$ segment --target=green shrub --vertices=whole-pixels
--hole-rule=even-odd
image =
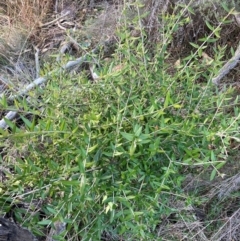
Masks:
[[[2,139],[7,138],[11,140],[11,144],[20,154],[15,155],[16,159],[14,164],[9,156],[8,163],[13,163],[14,173],[1,187],[1,202],[5,213],[9,208],[9,203],[25,202],[29,204],[29,209],[16,209],[15,216],[20,220],[24,218],[35,232],[39,232],[38,228],[58,220],[68,223],[66,233],[76,241],[78,236],[83,240],[99,240],[105,231],[117,239],[121,237],[125,240],[160,240],[155,231],[161,216],[169,212],[168,193],[178,193],[181,182],[185,176],[182,171],[185,166],[213,167],[212,178],[218,173],[218,169],[224,165],[227,154],[226,149],[231,138],[237,138],[236,130],[240,111],[234,107],[234,113],[228,111],[230,92],[219,93],[216,87],[212,85],[211,80],[224,53],[224,49],[216,49],[216,59],[206,69],[206,64],[201,63],[203,46],[198,46],[196,51],[183,60],[177,71],[170,71],[173,67],[169,61],[168,46],[176,19],[169,19],[166,41],[156,46],[155,55],[150,54],[144,44],[145,37],[143,29],[139,39],[131,37],[129,32],[123,29],[119,34],[121,41],[110,65],[106,63],[98,72],[102,78],[96,83],[89,82],[85,76],[72,76],[65,74],[54,76],[47,85],[42,96],[41,111],[26,107],[25,111],[40,115],[39,120],[31,121],[22,116],[25,128],[17,128],[12,124],[12,133],[2,132]],[[113,67],[119,63],[123,65],[120,71],[113,71]],[[40,201],[41,216],[36,210]]]

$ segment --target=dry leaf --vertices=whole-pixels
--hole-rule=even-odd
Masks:
[[[174,64],[175,68],[180,68],[181,62],[179,58]]]
[[[124,64],[118,64],[120,65],[116,65],[116,66],[112,68],[112,72],[118,72],[122,70],[124,66]]]
[[[240,26],[240,13],[238,13],[234,15],[236,22],[239,28]]]
[[[214,60],[210,57],[204,52],[202,52],[202,56],[203,60],[206,65],[210,65],[213,61]]]

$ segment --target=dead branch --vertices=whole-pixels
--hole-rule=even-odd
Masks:
[[[46,27],[53,24],[57,22],[61,19],[65,17],[69,14],[70,14],[70,11],[67,11],[67,12],[55,19],[49,22],[45,23],[44,24],[40,23],[40,27]]]
[[[230,70],[234,68],[238,63],[240,59],[240,43],[236,51],[234,56],[221,68],[218,74],[215,78],[212,79],[213,84],[218,85],[220,84],[220,80],[226,75],[230,72]]]
[[[11,112],[8,112],[6,116],[1,120],[0,121],[0,128],[2,129],[6,129],[8,126],[5,120],[6,119],[10,120],[10,121],[16,118],[18,112],[14,111],[9,111]]]

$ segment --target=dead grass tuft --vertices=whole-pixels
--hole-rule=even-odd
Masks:
[[[49,10],[53,5],[53,1],[49,0],[50,1],[44,0],[33,0],[35,1],[28,0],[24,0],[24,1],[20,0],[10,1],[6,0],[4,1],[5,9],[4,7],[5,13],[10,19],[11,19],[12,23],[21,23],[27,30],[31,30],[35,28],[36,24],[44,18],[45,18]]]
[[[240,240],[240,221],[239,223],[240,217],[240,208],[237,209],[230,217],[226,219],[224,223],[219,229],[211,238],[211,240],[221,241]],[[240,201],[240,200],[238,200],[238,205]]]
[[[45,18],[46,18],[52,6],[53,1],[31,0],[14,0],[16,1],[2,0],[0,7],[0,21],[1,25],[0,36],[0,66],[2,66],[1,77],[1,88],[4,89],[8,88],[9,89],[15,88],[16,89],[25,83],[31,81],[35,76],[32,48],[30,41],[31,36],[35,34],[39,23]]]

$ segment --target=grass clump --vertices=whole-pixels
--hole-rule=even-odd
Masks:
[[[41,226],[51,225],[57,221],[66,223],[66,230],[57,238],[64,241],[64,235],[69,240],[99,240],[105,236],[115,240],[162,240],[158,235],[158,227],[162,216],[172,212],[168,202],[169,194],[179,195],[186,203],[189,201],[180,188],[185,176],[183,171],[185,166],[194,167],[211,168],[211,179],[221,172],[220,168],[226,163],[227,149],[232,138],[238,138],[237,129],[238,129],[239,109],[235,106],[233,112],[228,112],[230,92],[219,92],[211,83],[213,73],[217,71],[217,65],[224,53],[224,49],[215,49],[217,59],[206,68],[206,64],[201,63],[203,46],[197,46],[197,51],[186,57],[178,67],[170,66],[168,47],[176,19],[172,18],[168,22],[168,29],[165,33],[166,41],[156,46],[155,55],[149,53],[144,44],[145,35],[143,29],[140,37],[131,37],[130,33],[124,29],[119,34],[119,44],[111,63],[107,63],[99,69],[100,80],[95,83],[89,82],[86,76],[73,76],[63,73],[59,76],[52,76],[42,95],[41,110],[35,110],[24,102],[15,102],[16,106],[22,104],[24,111],[40,116],[30,121],[21,115],[25,129],[17,127],[14,123],[9,123],[12,128],[9,132],[1,131],[1,140],[8,140],[15,152],[14,159],[8,154],[5,159],[6,167],[12,167],[6,173],[6,179],[1,188],[1,198],[2,210],[7,213],[13,206],[23,202],[29,209],[20,207],[13,212],[17,220],[24,219],[36,234],[43,236]],[[113,70],[120,62],[121,66],[119,71]]]

